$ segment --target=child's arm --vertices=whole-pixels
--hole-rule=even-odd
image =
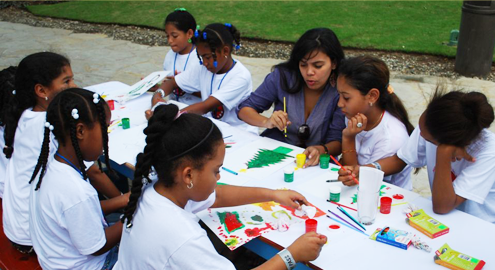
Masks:
[[[112,198],[117,197],[121,195],[121,193],[105,173],[101,171],[100,170],[96,164],[94,164],[87,170],[87,174],[91,184],[97,191],[101,193],[108,198]]]
[[[193,104],[183,109],[182,111],[186,111],[189,113],[199,114],[201,115],[205,114],[222,105],[222,104],[219,100],[212,96],[211,96],[204,100],[204,101]]]
[[[126,193],[113,198],[101,201],[100,202],[102,210],[105,216],[106,215],[112,213],[123,208],[127,205],[129,200],[130,192]]]
[[[308,158],[303,168],[314,166],[319,164],[319,155],[325,153],[325,148],[321,145],[314,145],[306,148],[304,152],[303,152]],[[330,155],[337,156],[341,153],[341,143],[338,141],[331,141],[325,144],[327,148]]]
[[[364,130],[367,126],[367,118],[365,115],[358,113],[357,115],[348,120],[348,124],[346,128],[342,131],[342,157],[341,162],[343,165],[347,165],[351,166],[358,165],[358,161],[356,149],[355,138],[357,134]],[[361,123],[361,127],[358,127],[358,123]]]
[[[99,250],[92,254],[92,255],[97,256],[101,255],[113,248],[115,245],[119,243],[121,238],[123,227],[123,223],[119,220],[113,225],[105,229],[105,234],[106,242],[104,246]]]
[[[164,91],[165,95],[166,96],[167,96],[172,93],[173,89],[177,88],[179,87],[176,82],[174,77],[173,77],[169,80],[163,81],[159,89],[161,89]]]
[[[395,174],[403,170],[407,165],[406,163],[396,155],[389,157],[377,161],[385,175]],[[338,180],[343,182],[344,185],[350,186],[355,185],[355,183],[351,175],[352,174],[359,180],[359,165],[352,166],[344,166],[346,170],[339,169],[339,175]],[[373,165],[369,164],[362,166],[374,167]]]
[[[308,205],[308,203],[305,197],[297,192],[289,190],[273,190],[264,188],[248,187],[243,187],[227,185],[221,185],[216,187],[216,198],[215,202],[212,206],[212,208],[235,206],[261,202],[274,201],[296,209],[300,208],[300,203]]]
[[[466,153],[465,149],[447,145],[439,145],[437,149],[436,164],[432,189],[432,194],[433,212],[440,214],[446,214],[464,202],[466,199],[457,195],[455,192],[452,182],[451,175],[451,162],[456,159],[465,159],[469,161],[475,161],[470,155]]]

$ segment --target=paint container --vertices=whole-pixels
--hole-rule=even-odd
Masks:
[[[317,232],[317,224],[318,224],[317,220],[313,219],[307,219],[305,222],[306,229],[306,233],[313,231],[313,232]]]
[[[329,200],[335,202],[339,202],[340,200],[341,187],[339,186],[332,186],[329,188],[330,196]]]
[[[402,201],[404,199],[404,195],[400,194],[395,194],[391,197],[394,197],[392,198],[398,201]]]
[[[380,213],[385,214],[389,214],[391,211],[392,198],[388,197],[381,197],[380,202]]]
[[[130,127],[130,119],[128,118],[122,118],[122,128],[125,129],[129,129]]]
[[[114,110],[115,108],[114,100],[108,100],[107,103],[110,109],[110,110]]]
[[[294,180],[294,168],[290,167],[291,168],[285,168],[284,171],[284,181],[287,182],[293,182]]]
[[[330,158],[329,154],[321,154],[320,157],[320,168],[323,169],[328,169],[329,167]]]
[[[296,157],[296,164],[298,168],[303,168],[304,165],[306,161],[306,155],[304,154],[297,154]]]

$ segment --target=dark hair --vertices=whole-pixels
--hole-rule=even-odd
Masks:
[[[12,66],[11,66],[1,71],[0,72],[0,126],[4,125],[3,118],[4,120],[4,114],[6,107],[11,101],[13,97],[13,93],[15,80],[15,75],[17,68]]]
[[[189,12],[184,9],[179,8],[169,14],[166,18],[164,22],[164,27],[168,24],[174,24],[177,29],[186,33],[190,30],[195,31],[197,26],[196,22],[193,16]]]
[[[331,59],[332,63],[336,63],[336,69],[332,71],[327,83],[330,83],[332,78],[336,79],[338,75],[338,68],[345,56],[339,40],[333,31],[327,28],[315,28],[307,31],[300,37],[294,45],[289,60],[280,64],[276,65],[273,69],[277,68],[288,71],[291,75],[291,78],[295,78],[293,82],[288,78],[284,72],[281,72],[281,84],[285,92],[296,93],[303,89],[305,82],[300,71],[299,66],[300,61],[309,53],[320,51],[324,53]],[[292,82],[292,86],[288,84]]]
[[[70,61],[65,56],[50,52],[42,52],[28,55],[20,62],[15,75],[15,87],[16,93],[6,108],[4,120],[5,128],[4,133],[5,145],[3,152],[7,158],[11,157],[14,150],[13,146],[15,134],[19,120],[23,112],[27,109],[35,106],[36,102],[35,85],[40,84],[48,88],[52,83],[52,81],[62,74],[63,68],[70,65]]]
[[[358,90],[364,97],[371,89],[375,88],[379,90],[380,95],[376,105],[385,110],[395,117],[404,124],[409,135],[414,131],[414,127],[409,120],[407,111],[401,101],[395,93],[388,93],[390,73],[386,64],[380,59],[370,56],[359,56],[345,59],[339,67],[339,76],[344,77],[349,85]]]
[[[480,133],[484,128],[488,128],[494,120],[494,111],[484,94],[477,92],[467,92],[453,91],[445,94],[443,86],[438,86],[425,112],[425,125],[428,131],[439,144],[453,145],[459,147],[464,147],[470,144]]]
[[[135,172],[128,204],[124,211],[124,215],[121,220],[128,228],[132,227],[132,221],[137,205],[139,199],[142,193],[143,181],[151,182],[149,175],[154,167],[159,180],[167,187],[171,187],[175,184],[174,180],[177,169],[185,162],[190,162],[195,169],[201,170],[205,163],[213,157],[215,153],[215,146],[222,142],[222,135],[220,131],[212,121],[207,118],[194,114],[184,114],[176,119],[175,118],[179,110],[177,106],[173,105],[163,105],[156,108],[152,117],[149,119],[148,126],[144,131],[146,135],[146,144],[143,153],[138,154]]]
[[[84,89],[76,88],[72,88],[61,92],[55,97],[48,107],[46,117],[46,122],[53,126],[53,133],[59,144],[65,146],[67,142],[65,137],[70,136],[71,143],[75,151],[82,174],[83,178],[87,179],[86,168],[76,135],[76,127],[77,123],[83,123],[91,129],[97,121],[100,123],[101,129],[106,166],[110,169],[108,153],[108,137],[106,117],[106,110],[108,110],[108,104],[99,95],[95,99],[95,93]],[[40,155],[34,171],[29,183],[33,182],[41,167],[41,173],[35,190],[39,189],[45,172],[49,154],[50,128],[45,125],[44,137]],[[78,119],[74,119],[72,111],[77,108]],[[94,100],[99,100],[95,104]]]
[[[197,30],[192,40],[194,44],[205,43],[211,50],[214,61],[217,59],[216,53],[217,49],[222,49],[224,45],[229,47],[231,53],[234,43],[237,44],[236,49],[238,49],[240,45],[240,33],[234,25],[230,24],[213,23],[206,26],[203,31]],[[201,59],[198,52],[197,53],[199,59],[201,63]]]

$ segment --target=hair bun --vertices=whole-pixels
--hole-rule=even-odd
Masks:
[[[489,103],[485,95],[481,93],[477,92],[469,92],[461,99],[461,103],[463,107],[464,115],[474,123],[481,129],[489,127],[494,120],[494,112],[493,108]]]

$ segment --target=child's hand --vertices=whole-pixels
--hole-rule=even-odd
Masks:
[[[327,242],[327,236],[313,232],[309,232],[301,236],[297,239],[287,248],[290,252],[296,262],[303,262],[312,261],[316,259],[319,255],[321,251],[322,246]]]
[[[319,150],[316,146],[308,146],[303,153],[304,154],[309,158],[307,160],[303,167],[304,168],[311,167],[309,166],[314,166],[319,164],[320,151]]]
[[[271,117],[266,120],[263,126],[268,129],[277,128],[281,131],[283,131],[287,126],[291,124],[291,123],[288,118],[288,114],[284,112],[279,110],[280,111],[274,111]]]
[[[463,159],[470,162],[475,162],[475,158],[468,154],[465,147],[458,147],[450,145],[440,144],[437,149],[437,154],[440,155],[450,158],[451,162],[459,161]]]
[[[153,114],[153,111],[150,110],[146,110],[145,112],[145,116],[148,121],[152,116]]]
[[[309,203],[304,196],[299,193],[295,191],[289,190],[275,190],[274,193],[273,191],[274,195],[273,201],[277,202],[283,205],[296,209],[300,210],[300,204],[303,204],[308,205]]]
[[[354,165],[356,166],[344,166],[344,167],[346,170],[340,169],[338,172],[339,176],[338,175],[338,180],[342,182],[344,185],[349,186],[353,186],[357,184],[355,182],[352,177],[353,174],[356,179],[359,179],[359,170],[360,166],[358,165]]]
[[[367,126],[367,117],[363,114],[359,113],[355,115],[355,116],[348,120],[348,124],[346,128],[343,131],[343,136],[350,138],[354,138],[357,134],[364,130]]]

